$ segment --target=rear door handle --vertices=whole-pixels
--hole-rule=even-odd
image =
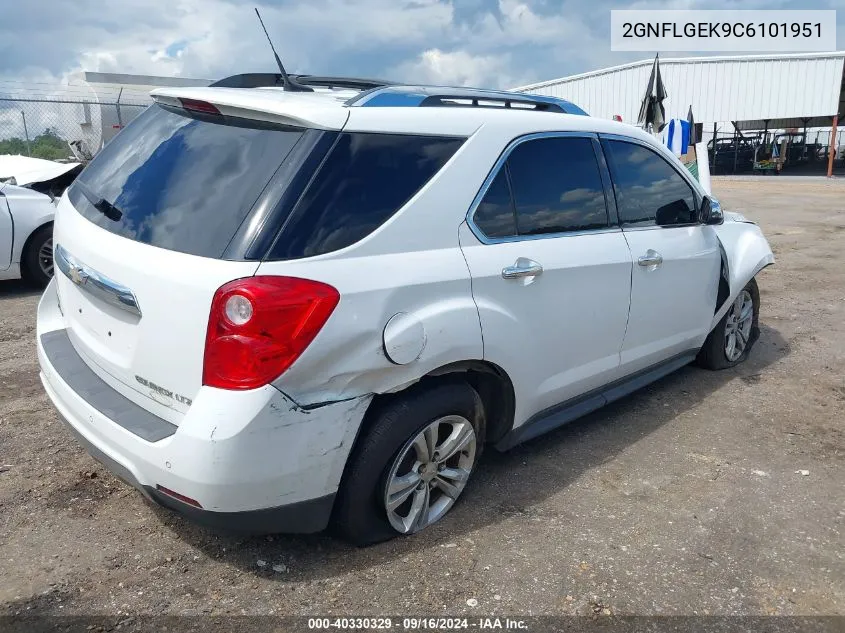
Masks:
[[[532,260],[524,258],[518,258],[514,265],[507,267],[502,270],[502,277],[505,279],[515,279],[527,277],[532,277],[540,275],[543,271],[543,266]]]
[[[646,254],[638,258],[638,265],[645,267],[652,267],[656,268],[661,266],[663,262],[662,256],[657,252],[650,248],[646,253]]]

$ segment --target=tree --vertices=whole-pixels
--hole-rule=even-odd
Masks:
[[[24,155],[28,154],[26,145],[24,140],[20,138],[15,137],[13,138],[7,139],[0,141],[0,154],[6,154],[15,155],[19,154]]]
[[[25,139],[14,137],[0,141],[0,154],[11,154],[30,155],[35,158],[54,160],[64,159],[70,157],[71,153],[67,144],[59,134],[57,129],[52,127],[44,130],[41,134],[30,140],[30,147],[28,151]]]

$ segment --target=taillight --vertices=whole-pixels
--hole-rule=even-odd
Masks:
[[[341,298],[336,288],[319,282],[291,277],[257,276],[229,282],[217,290],[212,301],[204,354],[203,385],[239,391],[267,385],[289,368],[308,346],[325,324]]]

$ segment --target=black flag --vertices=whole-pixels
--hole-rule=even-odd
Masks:
[[[695,122],[692,110],[692,106],[690,105],[688,113],[687,119],[690,125],[689,140],[689,145],[694,146],[697,142],[695,127]]]
[[[650,76],[647,88],[640,110],[638,120],[638,124],[647,129],[650,124],[654,131],[660,131],[665,124],[665,111],[662,101],[668,97],[665,89],[660,72],[659,63],[659,55],[656,55]]]

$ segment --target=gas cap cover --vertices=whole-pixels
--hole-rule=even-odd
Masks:
[[[383,338],[384,350],[387,358],[392,362],[399,365],[405,365],[418,359],[426,346],[427,338],[423,323],[414,315],[407,313],[398,313],[389,320],[384,329]]]

